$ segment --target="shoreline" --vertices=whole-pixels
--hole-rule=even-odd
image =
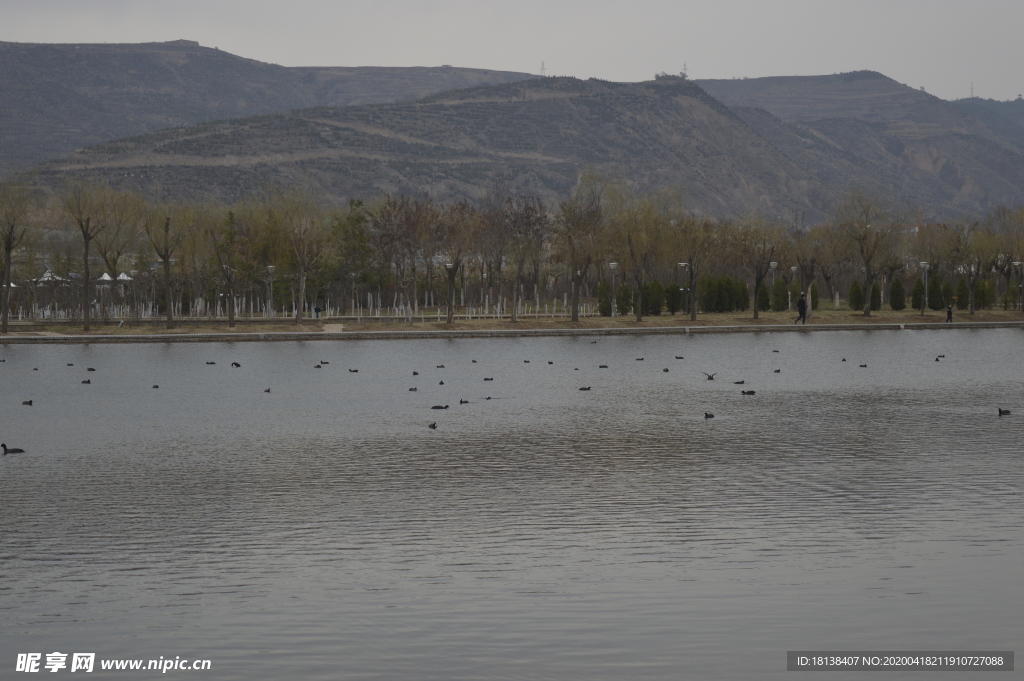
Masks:
[[[344,330],[178,333],[146,334],[82,334],[14,335],[0,336],[0,346],[10,344],[162,343],[323,341],[428,339],[536,337],[711,334],[730,333],[759,333],[881,330],[890,331],[914,330],[1024,328],[1024,320],[1001,320],[997,321],[953,322],[887,322],[810,324],[806,325],[785,324],[689,325],[682,323],[672,326],[642,327],[482,329],[403,330],[386,331]],[[335,324],[325,326],[345,326]]]

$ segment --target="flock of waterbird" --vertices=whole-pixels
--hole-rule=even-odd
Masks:
[[[429,407],[433,410],[450,410],[450,404],[438,404]],[[756,396],[756,390],[741,389],[739,393],[743,396]],[[708,381],[714,381],[719,372],[711,373],[702,372]],[[1010,415],[1010,410],[999,408],[998,412],[999,416]],[[704,419],[711,419],[716,417],[712,412],[704,412]],[[427,424],[429,428],[435,431],[439,424],[435,421]],[[591,391],[593,386],[583,386],[578,388],[579,391]],[[419,392],[419,386],[408,387],[408,392]],[[459,405],[471,404],[469,400],[460,398]],[[732,383],[738,385],[746,385],[746,380],[737,380]],[[495,380],[493,376],[489,377],[483,377],[483,382],[491,382]],[[945,358],[944,354],[936,356],[935,361],[937,362]],[[598,369],[607,369],[610,365],[604,364],[599,364]],[[683,355],[674,355],[675,360],[685,360]],[[446,369],[444,364],[435,365],[435,369]],[[646,357],[637,357],[634,361],[645,361]],[[667,366],[661,370],[665,373],[671,372]],[[774,369],[773,373],[780,374],[782,369]],[[859,368],[867,368],[867,364],[858,364]],[[412,376],[420,376],[419,372],[414,370]],[[530,364],[532,360],[523,360],[523,364]],[[547,365],[553,365],[554,361],[548,360]],[[487,396],[483,400],[491,400],[493,397]],[[445,382],[441,380],[438,385],[444,386]],[[472,358],[471,363],[476,364],[477,360]],[[840,362],[847,362],[845,356]],[[579,367],[574,367],[574,371],[579,371]],[[772,353],[779,353],[779,350],[773,350]],[[358,372],[354,369],[349,369],[350,372]],[[320,368],[319,364],[313,368]],[[595,344],[598,341],[590,341]]]
[[[4,443],[0,443],[4,455],[20,453],[26,453],[22,448],[10,448]],[[320,370],[331,362],[325,360],[321,360],[312,367]],[[710,373],[702,372],[708,381],[713,381],[720,372]],[[752,396],[757,394],[755,390],[741,389],[740,394],[744,396]],[[431,406],[431,410],[449,410],[449,404]],[[998,408],[998,416],[1006,416],[1012,414],[1009,409]],[[22,400],[22,406],[34,406],[34,399]],[[716,417],[712,412],[704,412],[704,419],[711,419]],[[437,421],[428,424],[428,428],[434,430],[438,428]],[[591,391],[592,386],[583,386],[578,388],[579,391]],[[944,353],[936,356],[935,361],[939,362],[946,357]],[[242,368],[238,361],[230,363],[232,368]],[[737,380],[732,383],[738,385],[746,385],[746,380]],[[460,398],[459,405],[470,404],[470,401]],[[483,377],[484,382],[494,382],[494,377]],[[418,392],[418,386],[408,388],[408,392]],[[598,369],[607,369],[610,365],[604,364],[599,364]],[[683,355],[674,355],[675,360],[685,360]],[[435,369],[446,369],[445,364],[437,364]],[[80,382],[87,385],[91,384],[91,379],[85,379]],[[348,373],[358,373],[359,369],[349,368]],[[95,367],[87,367],[86,372],[96,372]],[[215,361],[206,361],[205,365],[216,365]],[[645,361],[645,357],[636,357],[635,361]],[[419,377],[419,372],[414,370],[411,375]],[[859,368],[866,368],[868,364],[858,364]],[[777,374],[781,373],[781,369],[774,369],[773,373]],[[262,391],[269,394],[272,389],[266,388]],[[67,363],[66,367],[73,367],[74,363]],[[483,400],[491,400],[492,396],[486,396]],[[671,370],[666,367],[662,371],[667,373]],[[159,385],[153,384],[152,389],[158,389]],[[6,362],[6,358],[0,358],[0,363]],[[553,361],[548,360],[547,365],[554,365]],[[840,362],[848,362],[844,356]],[[526,364],[530,364],[530,360],[522,360]],[[446,385],[442,379],[438,385]],[[471,363],[476,364],[478,360],[472,359]],[[34,367],[32,371],[39,371],[38,367]],[[779,353],[779,350],[773,350],[772,353]],[[574,371],[578,371],[579,367],[574,367]]]

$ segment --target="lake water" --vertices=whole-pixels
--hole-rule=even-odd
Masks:
[[[280,343],[0,346],[0,440],[28,452],[0,458],[0,621],[6,679],[20,653],[93,652],[101,659],[209,658],[213,669],[192,676],[221,679],[782,679],[788,650],[1013,650],[1024,636],[1024,396],[1024,335],[1018,330],[954,330],[578,338]]]

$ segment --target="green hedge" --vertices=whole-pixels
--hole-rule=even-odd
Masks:
[[[698,301],[702,310],[706,312],[728,312],[748,310],[750,305],[750,293],[749,288],[745,281],[734,277],[703,277],[698,288]]]

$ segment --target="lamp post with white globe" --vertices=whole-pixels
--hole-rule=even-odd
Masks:
[[[1020,289],[1020,296],[1018,300],[1022,311],[1024,311],[1024,262],[1015,261],[1012,264],[1014,268],[1018,270],[1018,285]]]
[[[928,300],[928,277],[929,263],[923,261],[918,264],[923,272],[924,289],[924,293],[921,311],[921,315],[924,315]]]
[[[617,316],[617,312],[616,299],[617,295],[616,284],[616,272],[618,265],[617,261],[608,263],[612,273],[612,291],[611,312],[611,316],[613,317]]]
[[[267,309],[270,317],[275,317],[274,304],[273,285],[274,277],[274,273],[277,267],[273,265],[268,265],[266,268],[268,277],[269,293]]]

